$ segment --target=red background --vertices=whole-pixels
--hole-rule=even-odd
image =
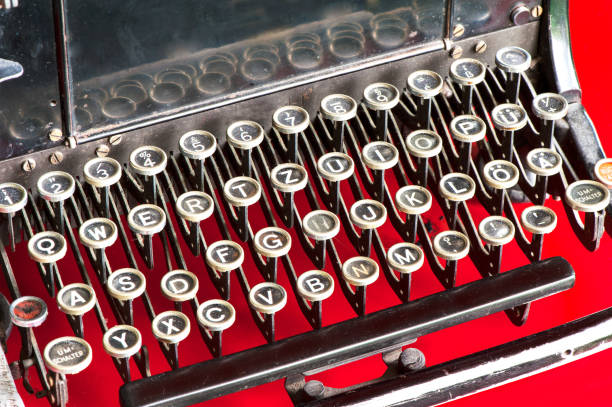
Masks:
[[[561,254],[574,266],[577,276],[575,287],[569,291],[537,302],[532,306],[531,315],[524,327],[516,328],[501,313],[420,338],[416,346],[424,352],[430,365],[454,358],[558,325],[612,305],[609,287],[612,282],[612,239],[606,235],[598,252],[594,255],[587,252],[573,235],[559,203],[550,200],[546,203],[559,213],[559,224],[553,235],[547,236],[543,258]],[[612,352],[608,351],[531,378],[449,403],[454,407],[494,405],[498,407],[521,405],[570,405],[611,406],[609,390],[612,379],[608,370],[612,362]],[[583,92],[583,101],[596,126],[605,149],[612,153],[612,123],[609,119],[610,109],[608,102],[610,54],[609,42],[612,35],[612,3],[608,0],[592,0],[588,2],[570,1],[570,20],[574,57]],[[69,378],[70,406],[102,406],[117,405],[117,389],[120,383],[118,375],[101,346],[101,334],[93,316],[87,314],[85,336],[94,348],[93,363],[85,372]],[[65,318],[46,295],[31,263],[24,261],[14,268],[23,295],[39,295],[49,301],[50,317],[43,327],[35,330],[41,348],[56,336],[70,334]],[[212,406],[266,405],[270,407],[290,405],[280,381],[225,397],[205,405]],[[249,318],[243,296],[238,294],[232,302],[237,308],[238,320],[226,335],[226,352],[231,353],[264,342]],[[378,376],[384,369],[379,357],[365,360],[321,374],[317,378],[332,386],[342,386]],[[304,319],[299,317],[295,301],[290,298],[287,311],[278,314],[279,337],[293,335],[308,329]],[[182,365],[211,357],[195,331],[180,348]],[[368,312],[397,303],[381,278],[368,292]],[[323,305],[326,311],[325,324],[352,317],[350,309],[340,294],[336,294]],[[427,270],[414,276],[414,298],[437,292],[442,289]],[[168,368],[149,332],[145,334],[146,324],[139,324],[151,353],[153,372],[157,373]],[[161,299],[157,288],[161,274],[147,276],[154,302],[157,312],[170,308],[170,304]],[[516,248],[505,251],[503,270],[525,264],[525,259]],[[64,282],[79,281],[72,259],[60,262]],[[460,267],[459,284],[476,279],[477,273],[467,261]],[[216,296],[209,282],[202,277],[199,297],[202,301]],[[9,361],[16,357],[19,347],[19,335],[13,334],[9,342]],[[44,401],[37,401],[18,385],[27,406],[46,405]],[[109,258],[115,268],[126,267],[113,254]],[[142,322],[142,307],[136,307],[137,320]],[[24,247],[19,247],[17,255],[27,257]],[[280,283],[288,288],[286,279],[281,272]],[[259,282],[261,278],[249,272],[250,279]],[[1,278],[0,289],[6,294],[5,282]],[[295,262],[298,273],[303,272],[299,262]],[[110,316],[107,306],[103,304],[104,314]],[[24,280],[24,274],[36,277]],[[97,293],[102,289],[95,283]],[[238,290],[235,278],[232,285]],[[138,377],[134,366],[134,377]]]

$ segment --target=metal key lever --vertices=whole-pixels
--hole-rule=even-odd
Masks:
[[[353,319],[257,348],[251,349],[222,358],[203,362],[123,385],[120,390],[120,401],[122,407],[186,406],[224,395],[236,390],[249,388],[294,374],[324,370],[348,361],[403,344],[431,332],[487,315],[568,289],[574,284],[575,276],[571,266],[564,259],[557,257],[515,269],[511,271],[377,312],[361,318]],[[378,330],[368,329],[376,325]]]
[[[375,405],[380,406],[388,405],[417,407],[436,405],[472,394],[554,368],[594,354],[612,347],[612,342],[609,334],[612,327],[612,307],[563,325],[508,343],[416,372],[411,373],[324,400],[320,400],[300,405],[306,407]],[[448,385],[437,385],[442,377]]]

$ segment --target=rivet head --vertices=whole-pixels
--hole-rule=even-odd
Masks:
[[[450,54],[450,55],[453,59],[457,59],[461,57],[463,53],[463,50],[461,46],[455,46],[451,49]]]
[[[461,24],[457,24],[453,29],[453,36],[456,37],[461,37],[465,32],[465,27]]]
[[[63,139],[63,134],[61,129],[57,128],[51,128],[48,133],[48,137],[50,140],[55,142]]]
[[[104,144],[101,145],[97,147],[95,152],[97,157],[105,157],[109,154],[110,150],[110,148],[108,145]]]
[[[28,158],[30,159],[26,159],[22,164],[22,168],[25,172],[29,172],[33,171],[36,167],[36,163],[34,159]]]
[[[538,6],[534,6],[531,10],[531,14],[533,18],[537,18],[541,16],[543,13],[543,7],[540,5],[536,5]]]
[[[109,140],[110,145],[118,145],[122,140],[122,135],[114,135],[110,137]]]
[[[62,162],[64,157],[63,158],[63,154],[60,152],[53,152],[49,158],[50,163],[54,165],[56,165]]]
[[[481,40],[479,41],[478,41],[474,48],[474,50],[475,52],[480,54],[485,52],[487,48],[487,45],[485,41]]]

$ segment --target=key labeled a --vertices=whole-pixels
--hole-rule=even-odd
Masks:
[[[57,294],[57,302],[60,309],[65,313],[69,315],[78,316],[82,315],[93,309],[96,303],[96,296],[94,291],[91,286],[81,283],[74,283],[64,286]]]

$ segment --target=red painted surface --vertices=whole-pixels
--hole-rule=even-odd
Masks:
[[[576,286],[569,291],[537,302],[532,307],[530,317],[524,327],[514,327],[503,314],[498,314],[423,337],[416,344],[425,354],[430,365],[468,354],[564,323],[612,305],[609,288],[612,284],[612,239],[606,235],[597,254],[588,253],[573,235],[559,203],[550,200],[546,203],[560,214],[558,228],[546,239],[544,257],[563,255],[574,266],[577,275]],[[568,405],[607,406],[611,405],[609,391],[612,380],[608,370],[612,360],[612,350],[565,367],[454,402],[452,406]],[[612,3],[607,0],[592,0],[588,2],[573,1],[569,6],[574,57],[583,92],[583,101],[595,124],[605,149],[612,155],[612,123],[609,119],[609,67],[611,63],[609,40],[612,36]],[[117,406],[117,389],[120,383],[119,377],[101,346],[101,333],[91,312],[86,317],[85,337],[94,347],[93,363],[86,371],[69,379],[71,406]],[[48,300],[50,315],[44,326],[35,330],[41,348],[56,336],[70,334],[69,326],[61,313],[45,293],[31,261],[27,260],[26,249],[21,245],[18,249],[18,256],[25,259],[14,268],[24,295],[38,295]],[[231,299],[238,313],[236,324],[225,335],[225,352],[232,353],[264,342],[250,318],[244,298],[239,294]],[[207,406],[265,405],[269,407],[290,405],[280,381],[209,402]],[[331,386],[342,386],[376,377],[385,369],[379,358],[371,358],[316,376]],[[294,335],[309,329],[294,300],[290,298],[286,309],[278,314],[279,337]],[[154,374],[168,368],[151,335],[143,308],[140,304],[136,309],[137,326],[141,331],[150,350]],[[382,277],[368,291],[368,312],[398,303]],[[209,353],[195,331],[180,347],[181,365],[209,358]],[[339,292],[324,303],[325,325],[352,317],[352,312]],[[414,275],[414,299],[439,291],[441,287],[429,271]],[[158,312],[172,307],[162,296],[158,288],[163,271],[159,269],[147,273],[149,291]],[[191,270],[201,275],[200,300],[217,297],[212,285],[202,273],[200,263],[188,255]],[[503,268],[508,269],[525,264],[525,259],[515,246],[505,251]],[[66,259],[60,263],[65,283],[80,281],[73,259]],[[458,283],[462,284],[477,278],[477,273],[468,260],[460,268]],[[127,266],[119,253],[118,243],[109,253],[114,268]],[[18,356],[19,336],[14,334],[9,341],[9,361]],[[25,393],[19,384],[26,406],[43,406],[47,404]],[[262,279],[252,268],[248,273],[253,285]],[[343,258],[353,255],[350,247],[339,247]],[[393,241],[392,233],[385,233],[383,239],[387,245]],[[299,273],[304,272],[300,260],[293,260]],[[105,315],[112,316],[104,299],[102,304]],[[286,277],[280,272],[280,283],[288,287]],[[102,293],[99,283],[93,283],[97,292]],[[480,220],[484,214],[476,213],[476,221]],[[210,236],[209,241],[218,240],[219,236]],[[2,279],[0,289],[7,292]],[[235,278],[232,285],[238,290]],[[186,313],[195,321],[190,312]]]

